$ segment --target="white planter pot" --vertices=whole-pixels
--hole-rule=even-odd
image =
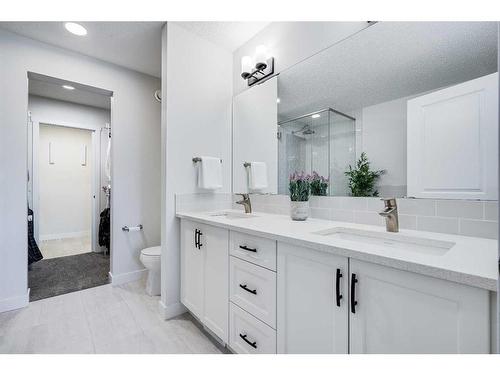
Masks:
[[[303,221],[307,219],[309,215],[309,201],[301,202],[303,201],[291,201],[291,209],[290,213],[292,220],[299,221]]]

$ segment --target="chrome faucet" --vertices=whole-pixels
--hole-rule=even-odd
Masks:
[[[386,222],[386,228],[387,232],[398,232],[399,228],[398,213],[396,199],[394,198],[384,198],[380,199],[383,200],[385,205],[385,210],[378,214],[385,218]]]
[[[241,195],[242,197],[242,199],[238,201],[236,201],[236,204],[240,204],[244,206],[245,212],[246,213],[252,213],[252,210],[250,198],[249,194],[237,193],[237,195]]]

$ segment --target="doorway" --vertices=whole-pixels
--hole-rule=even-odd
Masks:
[[[110,270],[111,160],[111,93],[95,88],[29,72],[28,129],[28,283],[30,290],[30,302],[108,283],[108,275]]]

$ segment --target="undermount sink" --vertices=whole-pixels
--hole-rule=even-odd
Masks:
[[[209,213],[209,216],[214,217],[222,217],[228,219],[240,219],[256,217],[258,216],[250,213],[247,213],[249,214],[243,212],[229,211],[222,211],[218,212],[215,212]]]
[[[315,234],[350,241],[361,243],[368,245],[375,245],[387,247],[404,251],[418,252],[418,253],[441,256],[451,249],[455,244],[454,242],[445,241],[402,235],[398,233],[388,233],[354,229],[350,228],[336,227],[312,233]]]

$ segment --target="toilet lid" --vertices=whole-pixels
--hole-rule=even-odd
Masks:
[[[161,254],[161,246],[154,246],[156,247],[151,247],[143,249],[141,252],[142,255],[151,256],[160,256]]]

